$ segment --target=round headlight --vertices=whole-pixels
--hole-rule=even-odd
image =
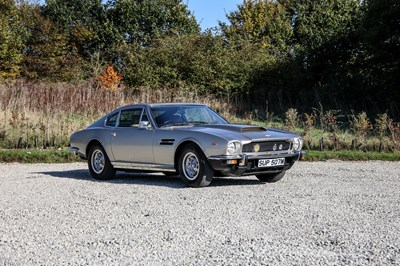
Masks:
[[[300,151],[302,148],[303,144],[303,140],[300,138],[296,138],[293,140],[293,144],[292,149],[295,151]]]
[[[241,143],[237,141],[232,141],[228,143],[227,148],[227,153],[231,155],[238,154],[240,153],[241,149]]]

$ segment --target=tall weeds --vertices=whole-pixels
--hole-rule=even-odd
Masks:
[[[256,123],[266,126],[281,127],[303,134],[306,149],[317,149],[332,150],[353,149],[367,151],[393,151],[400,150],[400,123],[392,120],[386,113],[377,115],[375,120],[371,120],[366,113],[353,114],[349,116],[341,115],[339,110],[324,110],[322,106],[308,114],[299,114],[296,109],[289,109],[284,115],[283,121],[269,112],[267,107],[265,116],[258,110],[246,113],[242,119],[237,115],[243,108],[243,102],[230,103],[224,100],[200,95],[196,91],[189,88],[176,90],[172,89],[158,90],[145,87],[129,90],[107,89],[97,81],[91,81],[76,83],[58,83],[54,84],[34,83],[19,80],[11,85],[0,85],[0,148],[34,148],[65,147],[68,143],[70,134],[86,127],[98,118],[116,108],[124,105],[145,102],[197,102],[204,103],[210,106],[230,121],[237,123],[252,124]]]
[[[228,104],[211,97],[201,97],[194,91],[189,89],[176,91],[172,90],[161,91],[144,87],[129,91],[111,90],[105,89],[95,81],[90,81],[73,84],[69,83],[62,83],[50,84],[25,82],[20,80],[11,85],[0,85],[0,148],[35,148],[62,147],[68,145],[69,137],[72,132],[86,127],[103,115],[123,105],[145,102],[202,102],[211,106],[220,112],[228,114],[231,110]]]

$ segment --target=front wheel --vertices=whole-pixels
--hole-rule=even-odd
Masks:
[[[178,167],[180,176],[184,183],[192,187],[203,187],[208,186],[211,182],[213,178],[214,172],[203,153],[197,146],[193,144],[188,144],[183,150],[180,155],[179,159],[179,163]]]
[[[286,172],[287,171],[283,171],[278,173],[262,174],[257,174],[256,176],[259,180],[264,182],[271,183],[276,182],[283,178]]]
[[[99,180],[104,180],[111,179],[115,176],[115,172],[116,172],[103,148],[99,145],[95,145],[90,148],[88,159],[88,165],[89,171],[92,177]]]

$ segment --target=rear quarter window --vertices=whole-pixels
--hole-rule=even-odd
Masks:
[[[105,125],[111,127],[115,127],[116,125],[118,114],[119,113],[114,113],[116,114],[113,114],[107,117],[107,119]]]

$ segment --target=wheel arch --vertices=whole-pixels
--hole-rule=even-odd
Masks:
[[[174,166],[177,171],[178,171],[178,169],[179,157],[182,151],[185,147],[186,146],[190,144],[194,144],[203,154],[205,154],[203,150],[200,146],[199,144],[192,140],[186,140],[179,144],[175,151],[174,158]]]
[[[104,151],[104,148],[100,141],[96,139],[92,139],[88,144],[86,148],[85,154],[88,159],[89,157],[89,152],[92,146],[93,147],[94,145],[98,145],[102,147]]]

